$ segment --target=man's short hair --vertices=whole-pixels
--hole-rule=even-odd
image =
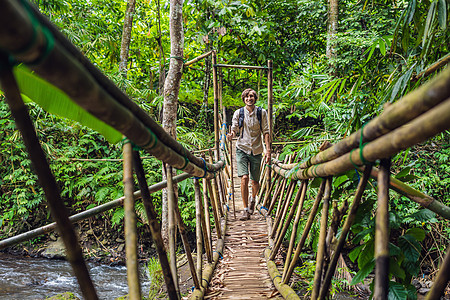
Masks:
[[[254,89],[249,88],[245,89],[242,93],[241,97],[244,102],[244,99],[248,94],[253,93],[254,93],[255,97],[255,101],[259,100],[258,99],[258,96],[256,92],[257,91],[252,90]]]

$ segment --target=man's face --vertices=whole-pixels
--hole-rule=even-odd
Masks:
[[[247,106],[251,106],[255,105],[256,100],[255,93],[253,92],[251,92],[247,94],[244,98],[244,102]]]

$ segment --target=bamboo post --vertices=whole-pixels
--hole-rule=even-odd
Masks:
[[[197,273],[197,278],[202,278],[202,268],[203,262],[202,258],[203,246],[203,234],[202,226],[204,222],[202,219],[203,217],[203,212],[201,200],[199,181],[195,178],[193,181],[194,185],[195,200],[196,208],[196,223],[197,255],[197,267],[196,265]]]
[[[268,214],[271,214],[272,210],[274,209],[275,205],[277,202],[281,202],[281,200],[279,201],[277,201],[281,198],[279,197],[281,192],[284,191],[286,184],[288,179],[287,179],[283,177],[277,186],[272,199],[268,212]],[[280,206],[279,204],[278,207]]]
[[[283,274],[283,282],[287,284],[288,283],[296,265],[305,242],[310,230],[318,209],[321,200],[323,195],[331,191],[331,184],[325,178],[322,182],[312,208],[311,209],[307,222],[305,226],[300,240],[295,251],[294,256],[291,261],[288,268],[286,269],[286,273]],[[325,190],[325,193],[322,192]]]
[[[211,198],[211,202],[215,224],[216,229],[217,233],[217,238],[220,239],[222,238],[221,230],[220,225],[220,221],[219,214],[217,206],[217,203],[215,199],[217,199],[216,191],[213,191],[213,185],[211,184],[211,180],[208,180],[207,183],[208,190],[210,195],[212,195]]]
[[[231,140],[229,141],[230,155],[230,165],[231,189],[233,206],[233,211],[234,219],[236,219],[236,214],[235,199],[234,180],[234,172],[233,167],[234,169],[233,154],[233,141]]]
[[[191,274],[195,288],[200,288],[200,286],[195,267],[193,260],[192,254],[187,235],[187,231],[182,219],[178,206],[179,205],[175,205],[175,216],[178,226],[179,230],[182,240],[185,252],[189,265],[191,273]]]
[[[443,261],[440,267],[436,277],[434,281],[430,291],[426,294],[425,300],[429,300],[440,299],[444,296],[444,293],[450,279],[450,245],[447,249],[447,252]]]
[[[272,191],[274,190],[274,188],[278,187],[278,180],[282,178],[283,177],[275,173],[275,176],[270,176],[270,171],[268,174],[268,180],[274,179],[270,182],[271,181],[268,181],[269,187],[265,195],[264,200],[262,206],[264,207],[268,210],[267,206],[271,203],[272,199],[270,199]]]
[[[299,226],[300,218],[302,213],[304,200],[306,195],[307,187],[308,186],[304,184],[302,194],[302,198],[298,208],[297,211],[293,225],[287,253],[285,263],[284,262],[283,277],[284,277],[287,272],[291,260],[295,242],[297,236],[298,224]],[[323,189],[324,185],[319,189],[319,193],[323,193]],[[272,254],[273,258],[271,259],[274,259],[276,254]]]
[[[364,191],[368,182],[370,175],[372,167],[370,164],[365,167],[363,175],[358,184],[357,190],[347,218],[342,229],[341,234],[330,262],[329,266],[325,275],[323,283],[321,287],[319,295],[319,299],[325,299],[330,285],[332,277],[335,271],[336,265],[342,249],[347,238],[348,233],[350,229],[353,224],[356,214],[358,208]]]
[[[207,257],[208,263],[211,263],[213,258],[212,251],[212,241],[211,232],[210,215],[209,211],[208,194],[207,183],[207,179],[202,179],[203,193],[203,197],[204,217],[205,223],[204,238]]]
[[[51,214],[57,225],[65,246],[67,259],[71,265],[83,295],[88,300],[94,300],[98,299],[95,289],[91,279],[78,242],[73,226],[69,219],[69,215],[60,195],[58,186],[49,166],[36,134],[33,123],[30,118],[21,96],[7,57],[0,57],[0,82],[12,115],[21,134],[35,172],[43,189]]]
[[[160,227],[155,209],[150,196],[151,186],[149,189],[145,177],[145,175],[140,156],[138,151],[133,151],[133,160],[135,171],[140,189],[142,192],[142,198],[149,225],[153,240],[155,243],[157,252],[166,286],[169,299],[176,299],[178,298],[170,269],[170,265],[168,260],[166,251],[162,237]]]
[[[374,299],[378,300],[387,299],[389,288],[389,279],[388,275],[389,271],[389,189],[390,167],[390,159],[382,159],[380,162],[380,169],[378,177],[378,204],[376,216],[375,247],[375,278]]]
[[[276,235],[277,232],[278,234],[281,230],[281,227],[283,227],[283,222],[285,218],[290,205],[291,199],[298,181],[292,180],[289,185],[288,190],[287,188],[288,192],[286,194],[286,198],[284,199],[280,213],[276,218],[273,226],[273,230],[271,234],[271,238],[274,239]],[[282,198],[280,198],[280,201],[282,201]]]
[[[298,209],[301,212],[306,194],[306,187],[305,187],[308,183],[307,179],[306,181],[302,181],[295,198],[291,207],[290,212],[283,227],[281,231],[276,233],[276,238],[270,259],[271,260],[275,259],[275,257],[282,243],[284,237],[288,229],[294,215],[296,211],[300,200],[300,205]],[[298,219],[297,221],[297,226],[298,224]],[[300,217],[300,213],[298,213],[299,215]]]
[[[223,199],[223,195],[220,188],[221,188],[219,183],[218,181],[219,177],[216,175],[215,177],[211,178],[211,182],[213,189],[213,196],[215,203],[216,207],[218,210],[218,214],[222,217],[224,216],[222,205],[224,203],[222,197]],[[211,152],[210,151],[209,161],[212,162],[213,157],[213,153]]]
[[[173,181],[173,177],[172,168],[170,165],[164,164],[166,169],[167,185],[168,206],[169,236],[169,248],[170,266],[173,279],[178,299],[180,298],[180,294],[178,274],[177,269],[176,246],[176,225],[175,208],[177,204],[176,202]]]
[[[215,51],[214,50],[212,54],[213,72],[213,80],[214,102],[214,125],[215,147],[216,148],[215,155],[215,160],[218,161],[220,156],[219,141],[219,126],[218,122],[219,116],[219,103],[218,105],[219,97],[219,92],[217,68],[217,56]]]
[[[133,300],[141,300],[141,293],[139,276],[138,253],[138,238],[137,234],[135,204],[133,193],[134,188],[133,177],[133,161],[132,146],[129,141],[123,144],[123,175],[124,193],[125,199],[124,203],[125,219],[125,245],[126,255],[127,277],[129,292],[129,298]]]
[[[311,299],[313,300],[317,299],[319,292],[322,279],[323,268],[325,256],[326,248],[325,241],[326,243],[326,238],[328,222],[329,202],[331,195],[332,177],[326,179],[326,184],[322,209],[322,213],[320,222],[320,226],[318,247],[316,259],[316,265],[314,278],[314,282]]]
[[[286,179],[280,191],[278,198],[279,199],[275,215],[275,218],[278,219],[284,208],[284,206],[286,202],[284,202],[284,197],[287,190],[289,193],[292,183],[293,182],[289,179]],[[277,228],[277,224],[273,226]]]
[[[273,62],[272,60],[268,60],[268,72],[267,76],[268,88],[268,111],[268,115],[269,135],[269,140],[270,148],[272,148],[273,136]],[[272,170],[271,167],[268,171],[268,182],[272,182]],[[271,159],[269,159],[268,165],[271,165]]]

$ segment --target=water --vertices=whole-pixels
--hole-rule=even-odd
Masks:
[[[62,260],[54,260],[30,258],[24,258],[7,255],[0,253],[0,299],[5,300],[33,300],[42,299],[66,292],[73,292],[78,298],[82,299],[81,293],[69,263]],[[126,272],[126,267],[122,266],[116,266],[112,267],[93,263],[88,263],[91,277],[95,285],[97,293],[100,299],[114,299],[127,294],[128,290]],[[143,295],[148,294],[149,288],[149,281],[142,278],[141,283]],[[143,274],[142,277],[148,277]]]

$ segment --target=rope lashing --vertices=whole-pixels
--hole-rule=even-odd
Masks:
[[[228,204],[226,205],[227,209],[228,213],[230,210],[230,208]]]
[[[261,206],[261,210],[264,209],[268,212],[268,208],[264,206]]]
[[[46,44],[45,48],[43,53],[34,60],[25,64],[30,65],[38,65],[47,58],[53,49],[55,44],[54,38],[52,34],[47,27],[41,26],[39,22],[31,10],[27,1],[23,0],[21,2],[30,19],[32,25],[33,31],[31,39],[29,43],[28,43],[20,49],[13,52],[14,55],[20,55],[25,53],[36,46],[38,42],[37,36],[40,29],[44,36],[44,40]]]
[[[179,170],[184,170],[189,163],[189,160],[187,156],[186,149],[187,148],[183,148],[184,153],[184,157],[185,163]]]
[[[273,280],[276,280],[274,279],[278,277],[281,278],[283,277],[281,275],[278,275],[274,276]]]
[[[314,177],[319,177],[316,172],[317,167],[321,164],[318,164],[313,166],[311,171]]]
[[[365,126],[368,123],[365,123],[361,128],[361,134],[359,144],[359,153],[361,162],[365,165],[373,165],[373,163],[366,160],[363,155],[363,149],[366,144],[369,144],[367,143],[363,143],[363,130]]]
[[[148,128],[147,128],[149,132],[151,137],[149,141],[144,145],[140,147],[148,150],[150,150],[156,147],[157,145],[158,139],[154,133]],[[148,146],[154,143],[151,147]]]
[[[206,286],[209,287],[209,281],[204,278],[201,279],[206,282]]]
[[[207,171],[207,167],[206,162],[203,158],[199,158],[203,160],[204,166],[204,175],[201,177],[193,177],[193,179],[201,179],[206,177],[208,169]]]
[[[183,57],[177,56],[169,56],[169,59],[173,58],[179,60],[184,63],[185,63],[185,61]]]
[[[218,251],[214,250],[213,252],[215,252],[219,254],[219,258],[222,259],[223,259],[222,253]]]
[[[132,149],[135,151],[140,151],[141,149],[140,147],[136,145],[136,144],[126,137],[122,139],[123,144],[131,143],[130,144],[132,145]]]

